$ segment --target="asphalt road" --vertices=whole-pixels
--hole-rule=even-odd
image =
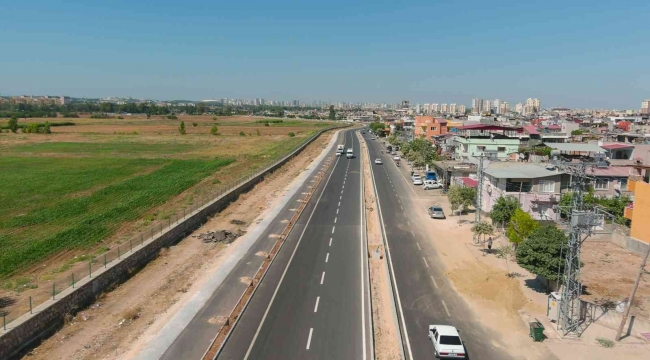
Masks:
[[[370,159],[383,158],[384,165],[373,165],[373,172],[380,209],[380,216],[388,243],[389,259],[391,263],[397,289],[399,317],[405,352],[408,359],[429,359],[433,357],[433,348],[427,335],[429,324],[453,325],[460,329],[469,357],[473,359],[503,360],[512,358],[494,344],[503,343],[498,337],[472,318],[472,312],[460,296],[454,291],[445,275],[437,254],[430,242],[419,228],[427,225],[411,219],[409,211],[427,211],[419,204],[415,204],[413,199],[414,193],[395,164],[391,156],[380,152],[383,147],[379,140],[371,140],[369,133],[363,136],[369,145]]]
[[[348,159],[344,156],[337,158],[308,205],[263,280],[220,355],[219,359],[368,359],[372,357],[372,330],[370,313],[365,233],[362,206],[360,145],[352,130],[343,134],[346,148],[353,147],[356,158]]]

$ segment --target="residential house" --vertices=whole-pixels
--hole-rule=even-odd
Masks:
[[[639,178],[637,181],[630,181],[629,186],[634,195],[634,200],[632,204],[625,209],[624,214],[625,217],[631,220],[631,226],[630,237],[646,243],[650,243],[650,221],[647,220],[650,218],[650,184],[647,183],[647,174],[644,179]],[[650,167],[646,166],[640,166],[646,171],[646,175]]]
[[[495,125],[473,124],[475,125],[468,125],[458,128],[458,135],[454,136],[451,140],[455,149],[454,158],[457,160],[466,160],[471,157],[475,157],[485,155],[489,153],[495,155],[498,160],[505,160],[509,158],[511,154],[518,153],[519,147],[521,142],[518,136],[523,132],[522,128],[514,128]]]
[[[429,140],[434,136],[446,134],[448,130],[447,125],[446,119],[442,118],[435,118],[431,116],[415,116],[415,136],[423,137]]]
[[[478,191],[482,191],[482,197],[481,210],[486,213],[491,211],[498,198],[502,196],[512,195],[519,200],[522,210],[528,212],[537,220],[557,220],[555,205],[559,202],[562,190],[569,188],[571,176],[550,163],[546,165],[530,163],[492,163],[484,170],[483,187]]]

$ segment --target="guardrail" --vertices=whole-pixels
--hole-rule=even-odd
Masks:
[[[324,132],[349,126],[349,125],[325,128],[317,132],[288,154],[264,168],[253,172],[241,178],[233,184],[221,189],[210,196],[206,194],[196,205],[175,214],[175,218],[170,216],[166,227],[161,223],[129,240],[129,246],[118,247],[116,251],[106,253],[103,257],[91,258],[88,264],[87,275],[75,278],[74,272],[68,287],[60,287],[61,291],[57,291],[56,283],[53,282],[51,297],[36,307],[32,307],[32,299],[29,297],[29,311],[11,322],[6,322],[6,313],[3,313],[3,325],[0,329],[0,359],[12,359],[33,346],[40,340],[49,336],[62,326],[66,315],[73,314],[91,304],[97,296],[115,284],[125,281],[141,268],[156,257],[160,249],[174,244],[205,222],[209,216],[221,210],[243,193],[249,190],[267,174],[273,172],[303,150]],[[113,254],[113,258],[110,262],[107,254]],[[147,239],[144,235],[150,235]]]

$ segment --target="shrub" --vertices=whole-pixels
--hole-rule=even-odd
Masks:
[[[289,132],[288,135],[290,137],[295,137],[295,133],[293,132]]]
[[[181,135],[185,135],[186,133],[185,125],[184,121],[181,121],[180,125],[179,126],[179,132]]]
[[[194,122],[192,124],[193,128],[194,127],[198,126],[198,123]]]
[[[266,123],[265,121],[264,126],[269,127],[270,125],[267,121]]]
[[[16,133],[18,129],[18,119],[16,116],[12,116],[9,121],[9,123],[8,125],[11,132]]]
[[[125,119],[121,116],[118,116],[117,119]]]
[[[215,116],[214,115],[212,119],[215,121],[217,121],[218,118]]]
[[[179,118],[176,115],[172,114],[166,117],[170,120],[176,120]]]
[[[242,131],[240,131],[239,136],[246,136],[244,132]]]
[[[48,122],[46,122],[43,127],[43,133],[47,134],[51,134],[50,123]]]
[[[257,136],[261,136],[260,130],[258,129],[256,129],[256,132]]]
[[[215,125],[211,128],[210,133],[213,135],[219,135],[218,129],[219,128]]]
[[[40,127],[38,123],[32,123],[28,124],[22,129],[23,133],[30,133],[34,134],[35,133],[39,133]]]

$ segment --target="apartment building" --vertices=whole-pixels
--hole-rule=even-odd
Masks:
[[[423,137],[430,140],[435,136],[446,134],[448,132],[447,123],[446,119],[442,118],[435,118],[431,116],[415,116],[415,136]]]

